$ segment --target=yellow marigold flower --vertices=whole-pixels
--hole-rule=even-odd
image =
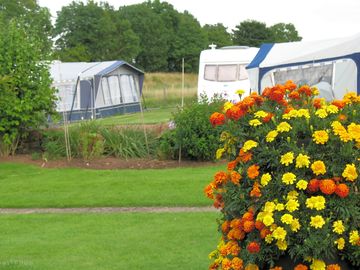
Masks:
[[[270,142],[274,141],[278,134],[279,133],[275,130],[273,130],[269,132],[268,133],[266,136],[266,142]]]
[[[285,225],[286,224],[290,225],[293,221],[293,216],[290,214],[285,214],[281,216],[281,223],[282,221]]]
[[[325,165],[323,161],[318,160],[318,161],[313,162],[311,166],[311,168],[314,174],[317,175],[324,174],[326,173],[326,169]]]
[[[292,129],[291,125],[286,122],[282,122],[277,126],[276,131],[277,131],[281,133],[290,131]]]
[[[306,190],[308,183],[308,182],[302,179],[298,181],[296,185],[296,187],[300,190]]]
[[[322,109],[318,109],[315,113],[315,115],[322,119],[327,117],[328,115],[327,111],[325,109],[321,108]]]
[[[254,113],[255,118],[263,118],[267,116],[269,114],[266,112],[261,110]]]
[[[296,175],[292,173],[286,173],[284,174],[283,174],[282,178],[282,182],[288,185],[293,184],[296,180]]]
[[[294,218],[291,224],[290,225],[292,231],[297,232],[300,228],[301,226],[299,220],[300,219]]]
[[[293,152],[289,152],[281,156],[280,163],[286,166],[288,166],[293,163],[294,159],[294,154]]]
[[[311,226],[318,229],[321,228],[322,228],[325,223],[325,221],[322,216],[318,215],[314,216],[311,216],[310,226]]]
[[[272,178],[270,174],[268,173],[266,173],[262,175],[261,178],[260,182],[262,186],[264,186],[268,185],[268,184],[271,180]]]
[[[333,232],[337,233],[338,234],[342,234],[345,230],[345,228],[343,224],[342,220],[338,220],[334,222],[333,225]]]
[[[349,240],[350,244],[354,245],[358,245],[357,244],[359,240],[359,234],[357,230],[354,230],[350,232],[349,236]]]
[[[304,168],[304,167],[308,168],[310,164],[310,157],[306,155],[302,154],[299,154],[296,159],[296,162],[295,167],[298,168]]]
[[[287,248],[287,242],[284,240],[278,240],[276,243],[276,244],[279,249],[280,250],[281,250],[285,251]]]
[[[312,93],[315,97],[316,96],[320,94],[319,90],[316,86],[312,86],[314,87],[311,87]]]
[[[319,211],[325,209],[325,206],[326,202],[325,197],[324,197],[320,195],[318,196],[313,196],[307,199],[306,200],[306,207],[311,209],[315,209]]]
[[[358,178],[357,169],[356,171],[356,167],[353,163],[351,164],[347,164],[342,174],[342,175],[346,180],[350,181],[354,181]]]
[[[282,118],[287,120],[293,118],[299,117],[299,113],[298,110],[293,109],[293,110],[290,111],[282,116]]]
[[[324,270],[326,269],[326,265],[324,261],[315,259],[313,259],[311,266],[310,264],[310,269],[313,270]]]
[[[274,212],[276,207],[275,203],[273,202],[266,202],[264,207],[264,211],[270,213]]]
[[[285,238],[287,234],[286,230],[280,226],[276,228],[272,233],[272,237],[278,240],[285,240]]]
[[[344,130],[339,132],[339,136],[341,141],[346,143],[347,142],[348,142],[352,140],[352,136],[344,129]]]
[[[257,142],[252,140],[249,140],[245,142],[243,147],[242,148],[244,152],[246,152],[253,148],[257,147],[258,145],[258,143]]]
[[[225,102],[223,106],[223,108],[224,112],[225,112],[234,106],[234,104],[230,102]]]
[[[267,226],[269,226],[273,224],[274,223],[274,219],[273,218],[272,213],[268,213],[264,215],[262,222]]]
[[[286,209],[290,212],[294,212],[294,211],[299,209],[299,202],[297,200],[291,199],[286,203]]]
[[[310,114],[308,109],[299,109],[298,111],[298,115],[299,117],[303,117],[307,119],[311,118],[310,117]]]
[[[253,119],[249,121],[249,125],[252,126],[256,127],[257,126],[262,125],[262,122],[257,119]]]
[[[265,238],[265,242],[269,244],[273,241],[273,236],[272,238],[271,234],[268,234]]]
[[[339,121],[334,121],[331,124],[332,129],[333,127],[333,131],[335,135],[339,135],[339,133],[341,130],[345,130],[345,129]]]
[[[337,106],[331,104],[325,107],[326,111],[327,112],[331,114],[334,114],[339,112],[339,110]]]
[[[285,209],[285,205],[281,203],[277,203],[279,204],[276,204],[276,206],[275,210],[278,211],[283,211]]]
[[[341,237],[341,238],[338,239],[334,241],[334,244],[337,245],[337,249],[342,250],[344,249],[345,245],[345,239]]]
[[[350,134],[351,138],[357,141],[359,141],[360,139],[360,126],[359,124],[351,123],[352,124],[348,125],[348,133]]]
[[[329,136],[327,132],[324,130],[317,130],[319,131],[315,131],[312,136],[313,137],[313,141],[317,144],[324,144],[329,140]]]
[[[241,95],[245,93],[245,90],[239,89],[238,90],[237,89],[235,93],[239,95]]]
[[[296,200],[298,198],[299,194],[297,191],[293,190],[294,191],[290,191],[287,195],[287,200],[293,199]]]
[[[354,92],[350,92],[346,94],[345,94],[343,98],[343,101],[347,104],[351,104],[352,102],[357,100],[357,94]]]
[[[220,159],[225,151],[225,149],[223,148],[219,148],[218,150],[217,148],[216,155],[216,159]]]

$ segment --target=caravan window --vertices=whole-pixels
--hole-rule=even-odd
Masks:
[[[239,68],[239,80],[247,80],[248,78],[248,73],[247,73],[245,65],[240,65]]]
[[[237,79],[237,65],[219,65],[218,68],[218,81],[225,81],[223,82],[230,81],[236,81]]]
[[[216,81],[217,66],[215,65],[205,65],[204,76],[204,78],[205,80]]]

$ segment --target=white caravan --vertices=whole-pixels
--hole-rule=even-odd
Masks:
[[[245,91],[244,96],[250,95],[250,84],[247,71],[245,67],[251,62],[259,50],[258,48],[243,46],[232,46],[215,49],[216,45],[209,45],[211,49],[203,50],[200,55],[198,82],[198,97],[199,101],[204,95],[210,100],[216,95],[220,95],[224,98],[231,101],[238,101],[239,97],[235,92],[240,89]]]

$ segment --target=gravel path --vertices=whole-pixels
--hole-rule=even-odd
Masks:
[[[168,213],[191,212],[217,212],[218,210],[212,207],[92,207],[86,207],[84,208],[0,208],[0,214],[28,214],[41,213],[39,214],[48,213],[61,213],[59,214],[68,213],[130,213],[128,212],[136,213]]]

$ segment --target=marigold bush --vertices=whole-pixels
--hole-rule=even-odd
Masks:
[[[220,139],[222,146],[217,152],[217,158],[227,157],[229,161],[227,169],[215,174],[213,181],[205,189],[206,195],[214,201],[214,206],[222,210],[219,227],[222,237],[218,247],[209,255],[213,260],[209,269],[239,270],[244,269],[282,269],[277,263],[282,256],[289,256],[296,264],[292,269],[307,269],[318,270],[341,269],[340,265],[328,261],[335,257],[348,261],[354,266],[360,266],[360,237],[359,233],[360,219],[359,177],[360,149],[360,97],[353,93],[346,94],[342,100],[336,100],[330,103],[316,97],[318,90],[305,85],[299,87],[289,80],[286,84],[264,89],[262,96],[254,93],[235,104],[226,101],[221,112],[214,113],[210,118],[212,124],[223,129]]]

